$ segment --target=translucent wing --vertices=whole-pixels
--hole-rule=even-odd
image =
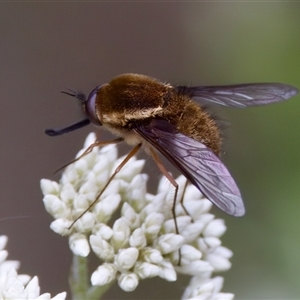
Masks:
[[[298,89],[289,85],[278,83],[256,83],[252,84],[229,85],[225,86],[206,86],[190,87],[178,86],[177,89],[179,93],[189,94],[195,101],[198,101],[203,104],[214,104],[231,107],[245,108],[251,106],[265,105],[286,100],[294,96],[298,93]]]
[[[187,179],[194,185],[213,203],[225,212],[234,216],[240,216],[244,215],[245,211],[240,192],[234,180],[228,170],[216,155],[207,147],[201,143],[180,133],[175,133],[174,129],[167,121],[161,120],[152,120],[148,126],[141,125],[133,130],[140,135],[171,162],[174,166],[178,168]]]

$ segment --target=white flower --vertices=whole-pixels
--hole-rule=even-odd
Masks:
[[[159,182],[157,195],[147,194],[147,185],[148,175],[140,173],[145,161],[131,158],[110,183],[102,194],[102,191],[110,177],[125,157],[117,159],[117,149],[115,145],[109,145],[100,149],[94,148],[91,152],[66,168],[59,183],[44,179],[41,183],[46,209],[55,219],[50,226],[57,233],[69,236],[70,247],[74,254],[86,257],[91,249],[103,262],[91,275],[92,285],[102,286],[116,280],[121,288],[126,291],[132,291],[138,286],[139,280],[158,276],[168,281],[176,281],[178,273],[192,276],[191,282],[184,295],[184,299],[191,297],[206,299],[220,299],[221,295],[232,295],[219,293],[223,283],[222,277],[211,278],[212,273],[218,271],[224,271],[230,268],[229,258],[233,255],[230,250],[222,246],[220,238],[227,229],[223,220],[216,219],[209,211],[212,205],[194,186],[188,185],[182,196],[186,180],[182,175],[175,180],[180,185],[175,209],[178,232],[176,232],[175,222],[172,212],[174,196],[174,187],[164,178]],[[96,140],[95,134],[90,134],[85,143],[85,149]],[[184,196],[184,210],[179,200]],[[78,153],[77,158],[83,153],[84,149]],[[80,215],[88,209],[86,213],[77,220]],[[89,206],[97,199],[93,207]],[[112,222],[112,217],[116,217],[116,221]]]
[[[138,275],[138,277],[142,279],[154,277],[159,275],[161,271],[161,270],[157,265],[148,263],[146,262],[139,262],[135,264],[134,272]]]
[[[110,262],[108,261],[113,261],[115,253],[114,252],[114,247],[99,235],[91,235],[90,238],[90,242],[92,249],[97,256],[104,261]]]
[[[132,247],[124,249],[120,250],[119,250],[118,254],[115,257],[115,264],[119,270],[128,270],[132,268],[135,264],[137,260],[139,253],[138,249],[133,247]]]
[[[7,261],[6,258],[8,253],[4,249],[8,238],[4,236],[0,236],[0,299],[12,300],[21,299],[29,299],[27,300],[42,299],[49,300],[51,299],[62,300],[66,298],[66,293],[64,292],[59,294],[52,298],[49,293],[45,293],[40,295],[40,289],[37,276],[36,276],[31,279],[29,275],[21,274],[16,273],[19,266],[19,262],[13,261]]]
[[[220,293],[221,288],[222,290],[223,282],[223,278],[219,276],[214,278],[207,278],[203,277],[199,276],[201,277],[193,277],[190,282],[189,286],[186,289],[182,297],[183,300],[187,299],[192,300],[192,299],[211,300],[232,300],[234,297],[234,295],[230,293]]]
[[[72,235],[71,234],[69,241],[70,248],[73,252],[76,255],[84,257],[88,256],[90,250],[88,242],[86,236],[80,233],[76,233]]]
[[[101,286],[105,285],[109,283],[113,280],[115,279],[117,270],[115,265],[114,264],[110,264],[104,263],[104,264],[98,267],[96,271],[92,273],[91,279],[92,285],[96,285]]]
[[[8,239],[7,237],[2,235],[1,237],[0,235],[0,274],[4,271],[11,269],[11,268],[18,269],[20,265],[20,263],[21,262],[17,261],[6,260],[8,255],[8,253],[5,249],[6,244]],[[1,281],[0,283],[1,285]]]
[[[139,279],[138,278],[137,274],[133,273],[127,273],[129,274],[123,273],[118,277],[118,282],[120,287],[125,291],[129,292],[135,290],[138,284]]]

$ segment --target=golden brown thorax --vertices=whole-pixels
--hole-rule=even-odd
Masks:
[[[220,154],[221,144],[221,138],[220,131],[216,123],[207,112],[187,95],[178,94],[177,90],[169,84],[162,83],[157,80],[147,76],[135,74],[123,74],[112,79],[110,83],[102,86],[98,91],[96,103],[96,109],[97,115],[103,125],[114,131],[130,130],[138,123],[147,124],[154,118],[160,118],[166,120],[175,126],[178,131],[204,144],[213,150],[216,154]]]

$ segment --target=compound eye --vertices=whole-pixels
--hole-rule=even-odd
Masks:
[[[96,125],[102,125],[97,115],[97,111],[96,104],[97,94],[101,86],[97,86],[89,95],[85,103],[85,107],[86,113],[91,122]]]

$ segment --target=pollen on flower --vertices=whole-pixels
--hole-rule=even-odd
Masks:
[[[183,196],[182,193],[187,180],[182,175],[175,179],[179,186],[179,192],[178,199],[184,196],[184,205],[189,214],[188,216],[178,200],[176,206],[176,217],[179,233],[176,232],[174,220],[171,209],[173,204],[174,190],[173,186],[164,178],[160,180],[157,193],[153,195],[147,192],[148,175],[140,173],[145,162],[134,157],[126,164],[108,186],[95,205],[69,229],[68,228],[89,206],[96,199],[117,167],[124,158],[118,158],[116,145],[109,145],[100,149],[96,148],[75,163],[68,166],[63,173],[59,182],[42,179],[41,184],[46,209],[55,219],[51,226],[54,231],[62,235],[68,235],[71,250],[75,255],[86,256],[92,251],[99,259],[99,265],[91,275],[91,284],[97,286],[102,286],[110,283],[115,280],[124,291],[132,291],[136,289],[140,280],[157,276],[168,281],[175,281],[178,274],[187,274],[193,278],[183,297],[201,293],[202,285],[211,287],[216,283],[220,288],[220,281],[211,279],[212,272],[226,270],[230,268],[231,251],[221,245],[220,238],[225,231],[226,227],[223,220],[217,219],[209,212],[212,205],[194,186],[188,185]],[[96,140],[95,134],[89,134],[82,150],[78,153],[77,157],[82,154],[87,147]],[[213,293],[216,289],[212,288],[206,289]],[[179,249],[181,254],[179,258]]]

